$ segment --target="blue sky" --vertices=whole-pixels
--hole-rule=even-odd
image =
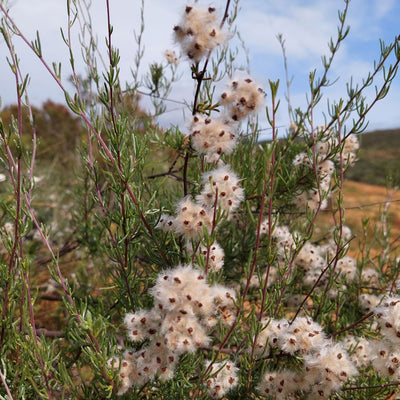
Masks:
[[[281,33],[285,39],[289,73],[293,80],[291,88],[291,99],[294,107],[304,107],[308,87],[308,74],[312,70],[322,71],[321,56],[328,53],[327,44],[330,38],[335,36],[338,22],[337,10],[343,8],[344,0],[243,0],[239,2],[241,9],[237,21],[238,27],[249,51],[251,73],[266,88],[268,80],[281,79],[279,94],[283,102],[278,116],[280,126],[286,126],[288,122],[285,100],[285,86],[282,54],[276,36]],[[327,90],[326,95],[330,100],[338,99],[344,92],[346,82],[352,77],[358,83],[372,69],[374,60],[379,57],[379,37],[389,43],[396,35],[400,35],[400,0],[351,0],[347,22],[351,27],[350,34],[341,48],[331,72],[332,80],[338,79],[337,84]],[[60,27],[66,27],[65,0],[12,0],[9,4],[12,15],[21,30],[29,39],[34,40],[36,30],[40,31],[44,56],[49,63],[62,61],[64,65],[64,80],[70,73],[68,66],[68,52],[60,37]],[[145,51],[142,67],[143,73],[151,62],[162,61],[164,49],[175,49],[170,30],[179,20],[179,15],[186,2],[179,0],[145,0],[145,31],[144,35]],[[133,32],[139,28],[140,0],[112,0],[111,5],[111,16],[114,27],[113,44],[121,49],[121,80],[130,80],[135,51]],[[51,80],[41,65],[16,37],[16,48],[21,61],[22,72],[29,72],[31,78],[29,92],[32,103],[38,106],[47,99],[63,102],[63,94]],[[376,106],[369,116],[370,124],[369,129],[400,127],[400,74],[394,82],[390,94]],[[5,58],[6,52],[4,42],[0,40],[0,95],[3,105],[15,102],[14,82]],[[99,47],[104,48],[106,14],[105,1],[94,0],[92,7],[93,26],[98,37]],[[183,77],[176,84],[170,96],[177,99],[189,99],[193,89],[187,62],[183,60],[178,68]],[[171,103],[171,111],[160,121],[165,125],[182,122],[184,109]],[[200,1],[200,3],[223,9],[225,1]],[[244,53],[240,52],[237,60],[238,64],[244,62]],[[320,111],[318,123],[323,123],[323,106]],[[80,57],[76,34],[76,59]],[[77,62],[77,68],[84,72],[83,63]],[[150,107],[144,99],[144,105]]]

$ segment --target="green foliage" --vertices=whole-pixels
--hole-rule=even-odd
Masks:
[[[138,46],[131,82],[121,82],[119,50],[113,46],[113,30],[109,19],[106,42],[107,63],[103,62],[91,29],[90,15],[81,14],[83,1],[67,1],[68,28],[62,35],[71,60],[73,91],[67,91],[61,79],[61,64],[51,67],[43,57],[40,37],[25,41],[64,91],[68,108],[47,101],[40,109],[29,106],[29,78],[21,75],[13,41],[24,36],[11,19],[4,0],[0,2],[2,19],[1,32],[9,50],[9,63],[17,81],[17,105],[2,109],[0,121],[0,160],[5,179],[0,185],[0,314],[0,395],[5,398],[115,399],[205,399],[214,398],[241,399],[317,396],[335,399],[388,398],[398,383],[396,337],[388,317],[399,300],[396,242],[391,242],[387,208],[383,211],[378,258],[365,248],[360,259],[353,258],[353,235],[345,225],[343,201],[344,175],[366,180],[375,167],[379,150],[394,162],[385,172],[397,183],[396,152],[383,146],[382,133],[364,136],[357,166],[353,168],[358,134],[365,130],[367,113],[376,102],[385,96],[400,64],[398,40],[383,46],[375,67],[359,87],[349,83],[347,93],[337,103],[327,104],[325,127],[314,127],[314,114],[322,102],[331,64],[349,30],[345,23],[349,2],[339,14],[338,36],[329,43],[330,54],[323,57],[322,73],[311,71],[309,103],[304,110],[288,106],[294,124],[288,128],[286,138],[278,139],[277,131],[281,92],[279,80],[262,89],[248,77],[234,81],[221,95],[214,85],[224,78],[232,78],[237,52],[221,39],[237,35],[235,24],[239,1],[227,2],[226,15],[216,17],[215,9],[186,7],[181,25],[185,27],[185,15],[208,16],[200,26],[208,29],[205,40],[202,30],[175,27],[176,41],[182,44],[194,82],[194,99],[187,99],[192,117],[188,135],[177,127],[161,128],[155,117],[165,112],[165,101],[177,76],[174,58],[170,65],[156,60],[142,79],[138,73],[143,53],[144,19],[135,38]],[[68,39],[73,29],[81,29],[81,48],[88,74],[83,79],[75,69],[74,51]],[[270,124],[272,141],[260,143],[258,117]],[[384,78],[368,106],[364,92],[381,72]],[[369,345],[369,365],[356,360],[362,339]],[[149,115],[139,107],[142,95],[150,95],[154,109]],[[319,221],[322,214],[330,216],[328,227]],[[383,342],[390,357],[376,350]],[[395,54],[395,64],[388,65],[389,56]],[[306,332],[306,339],[295,335]]]

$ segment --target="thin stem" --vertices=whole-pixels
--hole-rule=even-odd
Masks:
[[[280,34],[279,33],[278,38],[279,42],[281,46],[282,53],[284,64],[285,77],[286,87],[286,97],[285,95],[288,105],[288,109],[289,121],[291,125],[293,122],[293,118],[292,116],[293,112],[291,102],[290,93],[290,89],[291,81],[289,78],[289,73],[288,68],[286,51],[285,44],[285,40],[284,40],[282,35]]]
[[[268,204],[268,238],[271,239],[273,221],[272,220],[273,196],[274,190],[275,168],[275,147],[277,135],[276,126],[276,111],[277,109],[275,96],[272,96],[272,119],[271,123],[272,131],[272,141],[273,147],[271,157],[266,173],[266,177],[264,181],[264,185],[261,202],[257,227],[256,239],[256,243],[252,265],[244,292],[243,299],[247,294],[251,278],[253,276],[257,261],[257,257],[260,245],[261,227],[265,203],[265,199],[267,196],[268,181],[270,190]],[[267,299],[267,290],[270,270],[272,263],[268,262],[265,281],[262,291],[262,296],[259,315],[258,316],[258,321],[262,320],[264,309]],[[252,368],[254,363],[255,349],[258,335],[256,332],[251,349],[251,357],[246,388],[247,392],[250,388]]]
[[[340,151],[339,156],[339,170],[340,172],[339,181],[338,208],[339,216],[338,227],[338,231],[336,247],[336,254],[333,260],[331,271],[332,276],[334,274],[339,260],[339,256],[341,252],[341,246],[343,231],[344,212],[343,203],[343,194],[344,172],[344,164],[343,153],[344,152]],[[320,303],[314,317],[316,319],[321,311],[325,299],[328,293],[330,284],[329,279],[325,285],[324,292],[322,298],[323,299]],[[338,147],[342,150],[342,124],[340,118],[338,118],[338,127],[337,131],[338,143]],[[340,116],[340,107],[337,112]]]
[[[30,289],[30,284],[28,274],[24,272],[24,278],[26,287],[28,303],[30,318],[30,323],[35,344],[36,356],[38,357],[38,361],[43,374],[44,379],[47,392],[48,399],[51,400],[52,398],[51,390],[49,384],[49,379],[47,374],[45,368],[42,357],[38,349],[42,345],[39,341],[36,330],[36,326],[33,307],[31,294]]]
[[[372,311],[367,313],[358,320],[355,322],[342,329],[332,333],[328,336],[333,337],[335,337],[343,333],[353,329],[359,325],[362,322],[371,317],[375,313]]]
[[[121,257],[121,267],[128,295],[131,299],[131,290],[128,279],[128,259],[129,237],[127,233],[127,220],[125,198],[125,192],[121,191],[120,198],[120,203],[122,218],[122,226],[124,241],[124,253]],[[112,126],[117,142],[117,159],[119,172],[122,170],[120,147],[120,136],[117,124],[114,103],[114,92],[111,80],[108,87],[110,100],[109,111],[111,116]],[[108,38],[107,45],[108,43],[109,66],[111,75],[117,74],[113,59],[112,38],[112,31],[109,0],[106,0],[107,16]],[[121,175],[120,180],[121,186],[124,186],[124,181]],[[112,74],[111,71],[115,71]]]
[[[392,382],[394,383],[390,383],[379,385],[363,386],[353,387],[349,387],[343,388],[340,390],[345,391],[366,390],[373,389],[382,389],[390,387],[396,387],[400,385],[400,382]],[[395,393],[391,393],[389,397],[385,397],[385,400],[388,400],[394,398],[391,396]]]
[[[324,59],[324,72],[317,85],[313,90],[312,96],[315,98],[319,97],[321,90],[324,86],[328,85],[329,82],[327,78],[329,72],[332,64],[335,57],[338,52],[341,42],[345,39],[349,30],[349,27],[345,28],[345,23],[348,11],[350,0],[345,0],[345,7],[341,17],[340,22],[338,29],[338,36],[335,43],[331,43],[330,48],[331,53],[328,60]],[[311,101],[308,106],[299,123],[300,127],[304,122],[306,116],[310,115],[310,113],[315,104]],[[299,133],[298,129],[294,135],[295,137]]]
[[[347,242],[340,251],[338,251],[334,257],[328,264],[321,272],[318,278],[298,308],[294,316],[290,322],[291,325],[295,320],[304,306],[307,301],[316,288],[323,277],[327,271],[331,268],[332,264],[337,262],[337,259],[339,254],[342,249],[346,247],[346,245],[350,242]]]
[[[10,257],[8,274],[9,278],[6,284],[2,316],[2,320],[5,321],[5,316],[8,309],[9,301],[10,279],[17,267],[17,264],[23,265],[25,261],[22,246],[22,237],[20,237],[20,224],[26,220],[26,216],[22,211],[22,203],[21,199],[22,189],[22,155],[19,153],[16,163],[8,144],[4,141],[4,145],[7,149],[8,158],[16,168],[17,177],[14,183],[14,191],[16,206],[14,225],[14,239]],[[19,140],[22,142],[22,92],[20,84],[20,77],[21,75],[16,54],[12,42],[11,36],[8,31],[3,29],[3,34],[7,35],[7,41],[14,73],[17,97],[17,131]],[[27,272],[23,272],[25,284],[22,291],[20,330],[24,324],[23,301],[27,298],[30,319],[30,323],[36,349],[40,347],[36,332],[36,327],[29,280]],[[42,356],[38,353],[38,361],[43,374],[46,389],[47,397],[50,400],[52,396],[48,376],[46,372]],[[6,325],[3,322],[0,337],[0,345],[3,346]],[[33,152],[32,158],[30,163],[31,167],[30,177],[32,183],[32,173],[34,162],[35,152]],[[30,189],[24,196],[31,198],[32,193]]]
[[[217,227],[216,222],[217,213],[218,207],[218,188],[216,188],[215,193],[215,198],[213,212],[212,228],[211,229],[210,237],[213,237],[216,227]],[[212,244],[209,246],[207,246],[206,260],[205,271],[205,275],[207,275],[209,269],[210,249],[212,245]]]
[[[8,386],[7,381],[6,383],[6,378],[2,371],[0,369],[0,378],[6,391],[7,395],[9,398],[9,400],[13,400],[13,397]]]

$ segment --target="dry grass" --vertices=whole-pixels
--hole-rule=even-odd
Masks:
[[[355,237],[350,248],[350,255],[357,258],[368,248],[371,257],[375,257],[382,251],[385,246],[382,236],[382,232],[386,232],[390,233],[390,242],[397,255],[400,255],[400,212],[400,191],[388,190],[385,187],[351,181],[345,181],[343,189],[344,207],[344,224],[350,227]],[[333,215],[328,212],[324,212],[319,219],[319,226],[325,231],[331,226],[336,225],[339,220],[339,213]]]
[[[382,225],[382,213],[387,207],[392,227],[392,234],[400,234],[400,191],[388,190],[381,186],[372,185],[356,182],[349,181],[344,183],[344,204],[346,211],[346,220],[357,226],[357,222],[364,218],[369,218],[371,222],[378,225]]]

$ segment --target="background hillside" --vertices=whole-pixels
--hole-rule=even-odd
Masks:
[[[377,185],[386,186],[388,177],[391,181],[391,186],[399,186],[400,182],[400,129],[394,129],[392,130],[382,130],[366,133],[359,136],[361,147],[358,156],[358,160],[354,166],[347,171],[346,177],[348,180]]]
[[[382,242],[381,233],[387,231],[387,240],[393,244],[397,243],[397,249],[400,244],[400,191],[396,188],[400,187],[400,128],[391,130],[378,130],[359,135],[360,148],[355,165],[348,169],[345,176],[344,191],[345,224],[349,226],[356,237],[357,246],[352,246],[352,254],[361,253],[363,257],[371,258],[371,262],[380,256],[381,249],[388,245]],[[363,238],[367,240],[368,246],[362,246]]]

